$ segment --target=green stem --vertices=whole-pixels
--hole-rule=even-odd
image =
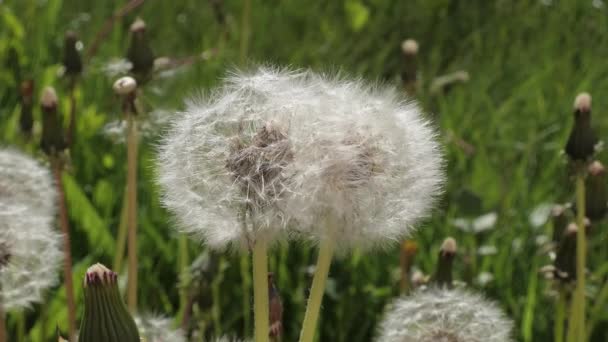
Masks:
[[[608,298],[608,281],[602,287],[598,295],[595,297],[596,299],[591,312],[589,322],[587,328],[588,337],[590,338],[592,332],[594,328],[597,323],[600,316],[601,311],[605,309],[605,303]]]
[[[17,329],[16,327],[17,333],[17,341],[26,341],[25,338],[25,329],[26,331],[25,324],[25,314],[22,310],[16,314],[17,318]]]
[[[269,342],[269,307],[268,284],[268,269],[267,242],[262,239],[256,241],[253,247],[253,263],[254,295],[254,302],[255,342]]]
[[[7,338],[6,321],[6,317],[2,305],[0,305],[0,342],[7,342]]]
[[[114,261],[113,268],[114,271],[120,274],[122,271],[122,265],[124,257],[125,250],[127,237],[127,206],[128,190],[125,186],[125,190],[124,192],[119,225],[117,237],[116,248]]]
[[[563,342],[564,336],[564,328],[566,305],[566,300],[567,294],[564,289],[560,289],[559,294],[556,311],[554,331],[554,342]]]
[[[244,0],[243,5],[243,9],[241,26],[240,53],[240,58],[241,66],[245,64],[248,52],[250,33],[250,28],[251,6],[251,0]]]
[[[188,241],[186,235],[180,235],[179,240],[179,248],[180,254],[179,263],[179,271],[181,275],[182,279],[182,288],[180,292],[180,309],[179,311],[181,317],[186,312],[189,301],[188,296],[188,290],[190,282],[190,279],[188,270],[189,262]]]
[[[585,327],[585,280],[586,254],[585,211],[585,195],[584,170],[581,168],[577,175],[576,184],[577,221],[578,228],[577,233],[576,264],[576,288],[574,301],[578,303],[574,319],[578,322],[576,324],[577,340],[579,342],[584,342],[586,338]]]
[[[250,292],[251,284],[251,270],[250,260],[247,255],[243,255],[240,259],[240,267],[242,284],[243,300],[243,308],[244,330],[246,332],[250,331],[251,320],[250,322],[251,304],[251,296]]]
[[[135,119],[133,114],[129,113],[127,118],[128,122],[127,155],[128,162],[127,181],[127,207],[128,243],[128,288],[127,295],[129,312],[135,313],[137,308],[137,272],[138,268],[137,253],[137,163],[138,145],[137,128]]]
[[[319,249],[318,260],[316,266],[312,285],[308,301],[299,342],[313,342],[315,334],[320,311],[321,304],[325,290],[325,285],[328,275],[335,247],[335,238],[329,237],[322,240],[321,241]]]

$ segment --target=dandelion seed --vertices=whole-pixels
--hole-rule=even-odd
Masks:
[[[134,319],[139,331],[140,335],[145,342],[186,342],[186,337],[181,329],[174,329],[172,320],[167,318],[148,315],[141,315],[134,318]]]
[[[378,342],[503,342],[512,341],[512,335],[513,323],[496,304],[475,293],[463,289],[443,290],[434,288],[426,290],[419,290],[410,296],[397,299],[392,305],[380,325]]]

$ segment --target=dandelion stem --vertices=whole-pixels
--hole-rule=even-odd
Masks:
[[[249,45],[250,31],[251,4],[251,0],[244,0],[241,26],[240,53],[240,60],[241,64],[245,63],[247,57]]]
[[[127,154],[128,163],[127,180],[127,209],[128,241],[128,288],[127,295],[128,307],[131,313],[135,313],[137,308],[137,271],[138,267],[137,262],[137,166],[138,144],[137,129],[135,119],[133,114],[129,113],[127,117],[128,123]]]
[[[182,279],[182,287],[180,293],[180,308],[179,313],[183,316],[186,311],[190,301],[189,302],[188,290],[190,283],[190,276],[188,268],[189,264],[188,241],[186,235],[180,235],[179,240],[179,249],[180,253],[179,264],[179,271],[181,275]]]
[[[70,79],[69,91],[70,95],[69,97],[70,101],[70,118],[67,136],[67,145],[71,147],[74,141],[75,132],[76,128],[76,117],[77,113],[76,108],[76,85],[77,81],[75,76],[71,76]]]
[[[564,336],[564,329],[565,315],[567,300],[567,294],[565,289],[560,289],[559,294],[556,311],[554,331],[554,342],[563,342]]]
[[[251,267],[250,261],[248,256],[242,255],[240,262],[241,280],[243,292],[243,309],[244,327],[244,331],[249,331],[251,323],[250,321],[251,303],[250,287],[251,285],[251,275],[250,271]]]
[[[316,326],[318,321],[320,309],[325,289],[325,285],[328,275],[335,247],[335,240],[330,237],[322,240],[320,244],[317,264],[316,265],[313,281],[308,301],[299,342],[312,342],[314,338],[316,330]]]
[[[576,262],[576,287],[574,295],[575,311],[575,315],[573,318],[576,322],[576,341],[582,342],[586,339],[585,326],[585,276],[586,256],[585,211],[585,194],[584,171],[584,167],[581,167],[577,173],[576,184],[577,225],[578,226],[577,235]]]
[[[0,342],[7,342],[6,319],[4,311],[4,310],[1,304],[0,305]]]
[[[72,272],[72,261],[71,254],[70,231],[67,208],[63,186],[62,174],[63,168],[62,162],[58,156],[52,156],[51,159],[52,168],[55,179],[55,183],[59,197],[59,214],[60,224],[62,231],[63,239],[64,261],[64,278],[66,293],[68,316],[69,341],[75,340],[76,334],[76,316]]]
[[[595,296],[595,300],[591,312],[589,322],[587,325],[587,332],[589,339],[592,332],[599,319],[601,311],[605,308],[605,303],[608,298],[608,281],[602,287],[597,296]]]
[[[253,263],[254,295],[255,342],[269,342],[269,307],[268,284],[268,272],[267,241],[260,239],[255,242],[253,249]]]
[[[125,191],[123,197],[123,204],[121,209],[121,213],[118,231],[117,238],[115,255],[113,267],[114,271],[120,274],[122,270],[122,266],[127,237],[127,208],[128,190],[125,186]]]

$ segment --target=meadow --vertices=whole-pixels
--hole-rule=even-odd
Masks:
[[[77,32],[85,66],[74,90],[78,119],[68,165],[63,178],[71,228],[73,271],[78,317],[82,317],[82,281],[86,268],[96,262],[105,263],[126,279],[126,259],[116,261],[127,172],[127,152],[122,131],[110,123],[121,120],[121,99],[113,93],[117,60],[125,57],[129,43],[129,26],[138,16],[146,21],[148,38],[155,55],[173,58],[187,64],[159,73],[145,85],[143,99],[148,114],[139,147],[137,197],[139,266],[138,309],[174,318],[174,323],[201,334],[196,341],[220,335],[251,337],[253,326],[251,311],[251,280],[243,270],[243,258],[234,252],[210,252],[204,245],[175,232],[175,218],[161,205],[155,160],[160,139],[172,114],[185,108],[184,101],[208,92],[232,69],[264,63],[343,73],[404,89],[400,77],[403,70],[402,40],[409,38],[418,40],[417,72],[420,81],[412,98],[419,102],[438,131],[446,160],[447,181],[445,192],[430,218],[420,223],[411,238],[417,245],[414,268],[433,275],[442,241],[450,235],[459,243],[454,266],[454,278],[497,302],[514,321],[516,341],[554,341],[555,290],[539,269],[552,263],[547,247],[554,235],[549,212],[555,203],[574,202],[574,182],[564,150],[573,121],[573,101],[584,90],[593,96],[593,127],[605,142],[608,124],[604,114],[608,104],[602,93],[608,88],[608,8],[603,1],[517,1],[377,0],[301,1],[217,0],[147,1],[115,20],[106,34],[100,35],[109,18],[128,1],[0,0],[0,145],[17,147],[35,156],[42,156],[38,146],[42,113],[35,104],[33,138],[27,139],[19,131],[20,81],[32,78],[36,102],[44,86],[54,86],[60,99],[58,109],[65,119],[70,111],[69,82],[60,75],[65,31]],[[372,341],[386,304],[400,294],[400,245],[398,241],[376,252],[353,251],[334,260],[330,271],[317,334],[318,341]],[[293,243],[278,246],[269,253],[269,266],[283,301],[284,341],[297,341],[317,250],[309,243]],[[608,341],[608,258],[606,222],[595,224],[588,237],[588,322],[595,323],[589,341]],[[6,316],[10,341],[56,341],[56,327],[65,332],[67,314],[63,284],[49,291],[43,304]],[[467,71],[469,80],[432,92],[433,79],[459,71]],[[97,50],[89,56],[89,48],[99,37]],[[608,162],[605,150],[594,158]]]

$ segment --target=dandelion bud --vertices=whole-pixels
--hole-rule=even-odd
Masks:
[[[33,102],[34,81],[31,79],[21,82],[20,88],[21,110],[19,121],[21,132],[29,136],[31,134],[33,126]]]
[[[404,296],[394,301],[380,324],[380,333],[377,341],[382,342],[469,342],[473,341],[496,342],[507,342],[512,341],[512,335],[513,323],[494,302],[489,301],[481,296],[472,292],[459,289],[449,290],[434,288],[427,290],[418,290],[410,296]]]
[[[595,161],[588,166],[588,175],[586,179],[585,193],[586,197],[585,204],[586,207],[585,214],[592,222],[601,220],[605,217],[608,207],[608,195],[606,187],[606,170],[600,161]]]
[[[84,281],[84,289],[85,305],[84,314],[80,330],[79,341],[96,342],[139,342],[140,339],[136,324],[128,312],[126,307],[120,295],[117,282],[117,274],[113,272],[101,264],[95,264],[87,270]]]
[[[46,87],[43,91],[41,99],[41,106],[43,114],[43,125],[41,143],[40,141],[41,147],[46,154],[51,155],[62,152],[67,146],[65,142],[63,129],[61,119],[58,113],[57,106],[58,108],[58,99],[54,88],[50,87]]]
[[[451,288],[453,287],[452,280],[452,269],[453,261],[456,255],[457,245],[455,239],[448,237],[444,241],[440,249],[436,273],[435,276],[435,281],[439,287],[446,287]]]
[[[116,93],[117,94],[123,96],[129,95],[135,91],[137,87],[137,82],[131,77],[127,76],[119,79],[113,84],[113,88]]]
[[[130,29],[131,35],[131,41],[127,53],[127,58],[132,64],[131,70],[137,77],[139,82],[141,83],[148,77],[150,72],[153,70],[155,57],[148,40],[146,33],[147,28],[145,23],[142,19],[138,18],[133,22]]]
[[[417,86],[417,81],[418,77],[417,72],[417,66],[418,42],[412,39],[408,39],[403,41],[401,45],[401,49],[403,54],[404,60],[403,70],[401,76],[403,84],[405,88],[406,92],[411,93],[415,91]]]
[[[559,244],[564,230],[568,224],[568,217],[566,214],[567,207],[563,205],[557,204],[551,209],[551,214],[553,230],[553,241],[555,244]]]
[[[72,31],[67,31],[65,35],[64,44],[63,66],[64,66],[66,75],[70,76],[74,76],[79,75],[82,71],[83,67],[81,57],[77,47],[78,37],[76,33]]]
[[[576,274],[576,243],[578,227],[575,223],[570,223],[562,234],[561,240],[557,249],[556,258],[554,263],[555,267],[555,274],[554,278],[564,282],[574,281]]]
[[[583,161],[588,159],[593,155],[598,139],[594,131],[591,126],[591,96],[587,93],[581,93],[576,97],[574,105],[574,122],[565,150],[566,154],[574,161]]]

